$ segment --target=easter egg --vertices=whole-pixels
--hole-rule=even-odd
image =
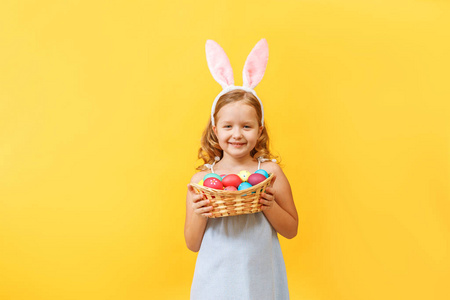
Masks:
[[[214,177],[210,177],[206,179],[205,178],[203,185],[206,187],[212,188],[214,189],[223,190],[223,186],[222,182],[218,179]]]
[[[222,179],[223,178],[219,175],[215,173],[209,173],[205,175],[203,179],[204,180],[206,180],[208,178],[216,178],[221,181]]]
[[[269,177],[269,174],[264,170],[262,169],[258,169],[260,170],[255,171],[255,173],[262,174],[267,178]]]
[[[238,189],[239,191],[247,189],[252,187],[253,186],[249,183],[247,182],[243,182],[239,185]]]
[[[248,178],[251,174],[250,172],[246,170],[241,170],[243,171],[239,172],[238,176],[240,177],[243,182],[246,182]]]
[[[229,174],[223,178],[222,182],[225,187],[232,186],[236,187],[237,188],[242,182],[241,178],[237,175],[235,174]]]
[[[200,180],[202,181],[198,182],[198,185],[203,186],[203,184],[204,180]]]
[[[220,176],[223,181],[223,179],[224,177],[228,175],[226,174],[221,174]]]
[[[255,174],[251,174],[248,179],[248,183],[249,183],[253,186],[258,184],[266,179],[266,178],[263,174],[257,173],[253,173]]]
[[[233,191],[237,191],[238,189],[234,186],[230,185],[232,186],[228,186],[224,188],[224,190]]]

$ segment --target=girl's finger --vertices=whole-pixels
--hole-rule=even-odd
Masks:
[[[205,199],[203,194],[197,194],[193,197],[193,201],[196,202],[200,201],[201,200],[206,200],[206,197]]]
[[[267,193],[263,193],[262,192],[261,197],[267,200],[274,200],[275,198],[273,194]]]
[[[198,194],[195,190],[193,186],[190,184],[188,184],[188,192],[192,193],[193,194]]]
[[[260,203],[266,206],[270,206],[274,203],[270,200],[260,199]]]
[[[194,195],[192,199],[194,203],[196,203],[202,199],[202,196],[200,195]]]
[[[273,194],[273,192],[272,188],[268,187],[267,187],[264,193],[261,193],[265,195],[268,194]]]
[[[201,203],[203,202],[194,202],[192,203],[192,207],[195,211],[196,210],[204,206],[205,205]]]
[[[272,187],[273,187],[273,185],[276,179],[276,175],[274,175],[269,186]]]
[[[213,208],[212,206],[208,206],[209,207],[198,208],[200,209],[196,210],[196,213],[205,217],[212,216],[212,213],[210,212]]]
[[[200,201],[196,203],[196,208],[200,208],[205,206],[210,203],[209,200],[202,200],[204,201]]]
[[[209,207],[205,207],[201,208],[201,212],[204,213],[211,211],[213,208],[212,206],[207,206]]]

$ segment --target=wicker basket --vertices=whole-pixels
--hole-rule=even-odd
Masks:
[[[211,218],[230,216],[260,212],[262,204],[259,201],[261,195],[271,183],[273,176],[272,172],[264,181],[245,190],[237,191],[218,190],[196,184],[191,184],[196,192],[204,194],[204,199],[209,199],[210,203],[213,207],[212,211],[210,211],[212,214]]]

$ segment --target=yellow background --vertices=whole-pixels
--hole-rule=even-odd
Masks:
[[[442,0],[411,0],[355,1],[348,0],[286,1],[54,1],[2,1],[0,5],[0,299],[16,300],[23,299],[188,299],[196,256],[186,248],[183,235],[186,186],[194,171],[201,132],[206,124],[213,99],[222,89],[208,71],[204,50],[206,39],[214,39],[226,50],[234,70],[236,85],[242,85],[242,69],[249,51],[262,38],[268,39],[269,59],[266,74],[256,90],[265,105],[266,119],[274,150],[279,155],[292,187],[300,221],[298,236],[290,241],[280,237],[287,268],[291,299],[325,300],[332,299],[449,299],[450,183],[450,2]]]

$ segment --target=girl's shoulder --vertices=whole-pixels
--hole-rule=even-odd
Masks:
[[[276,175],[277,175],[284,172],[282,170],[281,168],[277,163],[270,161],[266,162],[265,162],[261,165],[261,169],[263,169],[269,173],[273,173]]]
[[[204,177],[204,176],[212,171],[209,170],[203,170],[205,171],[200,171],[194,174],[192,177],[190,182],[193,183],[197,183],[201,181]]]

